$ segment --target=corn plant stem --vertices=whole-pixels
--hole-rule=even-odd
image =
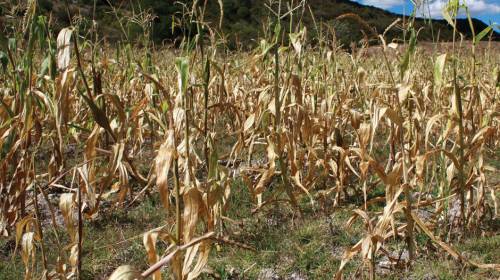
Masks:
[[[174,185],[175,191],[176,209],[175,214],[176,219],[175,236],[177,244],[181,244],[181,207],[180,190],[179,173],[178,166],[178,162],[177,157],[174,161]]]
[[[411,214],[412,205],[410,188],[408,176],[407,158],[407,154],[405,149],[404,136],[404,128],[403,123],[400,127],[399,137],[399,141],[401,152],[402,157],[403,179],[403,185],[402,185],[405,198],[406,205],[404,211],[407,224],[405,237],[409,253],[409,257],[410,261],[414,260],[415,256],[415,248],[413,232],[414,230],[414,223],[413,218]],[[401,103],[396,93],[395,99],[397,103],[398,113],[401,119],[405,119],[404,118],[402,111]]]
[[[178,155],[176,150],[173,165],[173,169],[175,196],[175,219],[176,223],[175,224],[175,242],[179,247],[182,243],[182,238],[181,232],[182,228],[181,209],[181,199],[180,188],[178,160]],[[177,266],[174,271],[182,271],[182,262],[176,262],[175,265]],[[175,131],[172,113],[171,115],[172,119],[171,124],[175,135]],[[174,134],[174,147],[177,147],[176,139]]]
[[[375,257],[375,251],[373,248],[370,253],[371,257],[369,261],[369,280],[375,280],[376,276],[376,272]]]
[[[275,140],[277,144],[278,157],[278,161],[281,171],[281,176],[284,186],[286,192],[290,199],[292,206],[296,208],[299,208],[295,197],[293,193],[289,179],[287,176],[287,167],[283,159],[282,150],[281,135],[280,137],[281,130],[280,126],[281,122],[281,110],[279,84],[279,74],[280,70],[279,63],[279,56],[278,47],[277,44],[274,48],[275,69],[274,76],[274,90],[275,114],[274,132],[275,136]]]
[[[181,199],[180,188],[179,171],[178,154],[176,148],[175,155],[173,165],[173,169],[175,196],[175,204],[176,202],[175,211],[175,241],[178,246],[182,244],[181,232],[182,228],[181,211]],[[174,147],[178,146],[175,135],[175,126],[172,109],[170,110],[169,119],[169,123],[172,130],[174,134]],[[178,271],[182,271],[181,262],[176,262],[175,265],[178,266],[175,270]]]
[[[203,119],[204,127],[204,149],[207,172],[209,169],[209,161],[208,140],[208,113],[209,109],[208,108],[209,90],[208,85],[209,87],[210,73],[210,62],[208,56],[207,56],[205,64],[204,75],[204,113]]]
[[[82,268],[82,249],[83,233],[83,229],[82,208],[82,197],[81,186],[79,183],[78,188],[78,196],[77,200],[78,206],[78,235],[77,244],[78,248],[77,259],[77,279],[82,279],[82,274],[81,276]]]
[[[176,150],[173,162],[173,170],[175,197],[175,202],[176,206],[175,211],[175,218],[176,222],[175,229],[175,238],[177,244],[181,244],[181,206],[180,187],[179,176],[178,159],[178,155]],[[169,122],[170,128],[174,134],[174,147],[178,146],[175,135],[175,128],[174,124],[173,113],[171,109],[168,118],[169,116]]]
[[[411,198],[410,187],[408,177],[408,169],[406,159],[406,153],[404,145],[404,129],[403,125],[400,125],[399,140],[402,158],[403,178],[403,185],[402,185],[405,198],[406,205],[404,211],[405,216],[407,224],[405,237],[409,253],[409,257],[410,261],[414,260],[415,256],[415,248],[413,232],[414,230],[414,221],[411,214],[412,204]],[[402,109],[398,96],[396,94],[395,98],[397,102],[398,113],[401,119],[403,118]]]
[[[405,196],[406,204],[407,204],[404,210],[405,212],[405,217],[407,221],[406,236],[405,234],[406,241],[408,248],[410,265],[413,260],[415,260],[416,254],[416,247],[414,235],[414,226],[415,222],[413,218],[412,211],[412,205],[411,188],[410,183],[408,177],[408,168],[407,164],[411,159],[410,154],[405,151],[404,144],[404,128],[402,124],[401,129],[400,138],[401,150],[403,158],[403,173],[404,187],[403,191]],[[408,105],[409,139],[409,148],[411,147],[412,139],[412,109],[410,101],[410,97],[407,104]],[[416,12],[412,11],[410,26],[414,30],[416,16]],[[398,108],[400,108],[400,116],[403,120],[402,108],[397,95],[396,99],[398,102]]]
[[[204,128],[204,149],[206,165],[207,174],[209,174],[211,166],[210,165],[210,158],[211,156],[208,145],[209,145],[208,128],[208,115],[209,107],[208,109],[209,97],[209,93],[210,71],[210,62],[209,57],[207,54],[206,59],[204,73],[204,114],[203,118]],[[211,185],[210,178],[211,177],[207,176],[206,181],[206,193],[207,197],[210,197]],[[220,230],[220,235],[222,235],[223,228],[221,225]],[[207,1],[205,1],[205,6],[203,12],[204,13]],[[211,153],[215,153],[215,149],[213,149]],[[207,207],[213,207],[211,204]],[[222,212],[219,214],[222,215]],[[214,168],[216,167],[211,167]]]
[[[189,100],[187,90],[181,94],[185,95],[184,96],[184,102],[185,122],[184,139],[185,143],[186,155],[185,153],[186,161],[186,171],[185,169],[186,175],[184,176],[190,176],[189,171],[190,173],[190,162],[189,158],[190,154],[189,148],[190,149],[189,141],[190,133],[189,128],[190,130],[189,121]],[[179,199],[176,207],[179,207],[178,209],[176,208],[176,218],[177,222],[176,227],[177,235],[179,244],[181,244],[180,236],[181,236],[180,232],[181,228],[180,207],[180,193],[175,194],[179,196],[178,199]],[[180,187],[175,191],[180,192]],[[184,186],[187,187],[189,186]]]
[[[394,128],[394,123],[391,122],[390,139],[390,151],[389,156],[390,160],[389,163],[388,168],[392,168],[392,166],[396,157],[395,155],[394,140],[395,129]],[[392,72],[392,67],[387,58],[387,54],[385,52],[385,45],[384,38],[380,37],[381,40],[384,45],[382,49],[382,57],[384,58],[384,62],[387,68],[387,71],[389,71],[389,77],[391,78],[392,86],[396,88],[396,81]]]
[[[190,147],[189,143],[190,133],[189,117],[190,111],[190,102],[186,89],[186,92],[184,92],[184,102],[185,122],[185,127],[184,136],[186,152],[185,157],[186,155],[186,168],[185,172],[188,177],[190,176],[190,166],[191,168],[189,156],[190,158]]]
[[[453,86],[457,111],[458,123],[459,129],[458,142],[459,146],[458,151],[459,156],[458,177],[458,183],[459,185],[457,189],[459,193],[460,203],[460,221],[465,232],[466,226],[465,215],[464,176],[463,172],[464,158],[464,140],[463,133],[464,131],[463,124],[462,103],[460,91],[458,84],[457,77],[456,49],[455,47],[456,41],[456,37],[457,9],[454,13],[454,20],[455,26],[453,30],[453,40],[452,44],[453,58]]]
[[[477,94],[476,91],[477,84],[476,83],[476,51],[475,44],[476,40],[475,36],[476,36],[472,24],[471,28],[473,32],[472,55],[472,59],[471,78],[472,86],[470,90],[470,96],[469,107],[467,111],[470,113],[471,119],[472,131],[476,132],[476,126],[474,122],[474,114],[472,111],[472,107],[477,99],[478,104],[477,109],[478,107],[478,118],[479,122],[478,124],[481,128],[481,121],[482,111],[480,99],[480,94]],[[469,192],[469,199],[468,197],[469,211],[465,218],[465,223],[468,224],[470,220],[472,212],[472,208],[470,207],[473,203],[474,199],[474,189],[470,187]]]
[[[175,204],[176,204],[175,213],[175,218],[176,222],[175,229],[175,235],[176,243],[179,244],[181,243],[181,208],[180,185],[179,178],[178,157],[177,150],[176,148],[173,163],[173,173]],[[169,108],[173,108],[170,100],[170,96],[168,90],[158,81],[149,75],[145,74],[148,79],[157,85],[164,95]],[[178,145],[176,136],[175,135],[175,126],[173,114],[173,110],[169,110],[168,117],[168,121],[170,130],[174,133],[174,148]]]
[[[45,271],[48,271],[47,266],[47,258],[45,246],[44,242],[44,238],[43,229],[40,220],[40,214],[37,196],[37,189],[38,188],[34,187],[34,203],[35,209],[36,225],[38,234],[40,238],[40,244],[42,256],[42,261],[43,267]]]

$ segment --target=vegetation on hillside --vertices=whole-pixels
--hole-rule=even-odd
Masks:
[[[89,28],[94,17],[97,22],[97,31],[104,37],[112,41],[129,39],[135,41],[142,41],[144,33],[143,26],[146,13],[153,17],[148,33],[149,38],[158,43],[167,42],[173,42],[181,38],[189,27],[189,23],[181,21],[181,15],[192,7],[192,1],[177,1],[173,0],[161,1],[150,0],[138,1],[79,0],[69,1],[71,13],[82,21],[86,21]],[[358,42],[366,35],[371,35],[359,22],[352,20],[342,20],[336,19],[341,15],[352,13],[357,15],[378,33],[383,33],[398,17],[403,21],[403,16],[374,7],[362,5],[354,1],[344,0],[308,0],[304,10],[295,14],[311,32],[310,39],[318,38],[317,31],[328,32],[347,48],[353,42]],[[221,0],[224,16],[220,31],[225,37],[231,48],[242,47],[248,50],[259,44],[255,39],[264,36],[265,32],[266,20],[271,13],[267,5],[268,0]],[[436,20],[416,19],[414,23],[416,30],[419,30],[419,38],[423,41],[451,41],[453,36],[453,28],[444,20]],[[69,21],[64,1],[39,0],[41,12],[51,16],[56,32],[68,25]],[[207,1],[205,13],[206,20],[211,27],[215,27],[220,23],[219,19],[221,12],[218,1]],[[457,30],[463,34],[467,40],[473,37],[470,24],[466,18],[457,19]],[[404,30],[399,24],[396,28],[392,28],[384,35],[389,42],[395,39],[403,40]],[[487,26],[484,22],[473,18],[472,22],[475,30],[484,30]],[[493,40],[500,39],[499,33],[492,33]],[[17,0],[12,2],[12,6],[17,2],[26,2],[26,0]],[[289,23],[289,18],[284,18],[284,24]],[[292,4],[301,2],[297,0],[288,2]],[[287,9],[285,4],[282,9]],[[375,43],[379,40],[371,40]],[[5,9],[4,14],[9,10]]]

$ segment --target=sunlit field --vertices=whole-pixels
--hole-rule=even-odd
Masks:
[[[389,26],[404,30],[403,40],[386,41],[384,30],[376,32],[366,25],[365,40],[353,46],[342,46],[327,29],[312,41],[298,18],[282,25],[280,18],[301,14],[303,4],[271,13],[264,37],[256,39],[258,46],[249,50],[228,48],[217,28],[222,22],[204,23],[202,3],[180,16],[193,26],[175,45],[153,46],[148,42],[103,42],[94,31],[83,32],[77,21],[55,33],[47,17],[37,14],[36,1],[31,1],[24,17],[13,26],[14,33],[2,35],[0,57],[0,279],[446,279],[498,279],[500,275],[499,200],[500,174],[500,45],[489,37],[492,29],[476,30],[473,38],[464,40],[457,31],[452,42],[421,42],[410,17]],[[449,24],[453,26],[457,6],[448,5]],[[361,18],[349,14],[343,17],[363,22]]]

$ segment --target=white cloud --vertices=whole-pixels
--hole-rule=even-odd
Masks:
[[[471,16],[474,17],[481,15],[490,14],[500,14],[500,0],[458,0],[462,3],[466,3],[469,9]],[[448,0],[412,0],[415,2],[419,3],[419,14],[422,16],[430,16],[434,18],[442,18],[442,11],[448,2]],[[399,0],[361,0],[362,4],[378,7],[384,9],[388,9],[393,8],[397,6],[401,6],[407,3],[407,5],[411,5],[411,1]],[[465,15],[465,12],[463,9],[460,12],[461,17]]]
[[[496,14],[500,13],[500,3],[496,1],[496,3],[484,0],[468,0],[463,2],[467,3],[466,4],[472,17],[485,14]],[[422,15],[434,17],[442,17],[442,11],[448,2],[447,0],[432,0],[425,3],[420,9],[420,14]],[[460,15],[465,15],[465,10],[461,9]],[[459,2],[463,3],[462,1]]]
[[[388,9],[397,6],[402,5],[404,4],[404,0],[363,0],[363,4],[377,7],[384,9]]]

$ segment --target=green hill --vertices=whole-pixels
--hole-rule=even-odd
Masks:
[[[184,8],[178,1],[170,0],[158,1],[154,0],[126,1],[96,0],[95,17],[98,23],[98,29],[101,35],[111,41],[127,38],[133,40],[146,34],[157,43],[164,42],[172,42],[182,34],[184,29],[177,25],[173,29],[172,24],[174,18],[178,22]],[[382,33],[389,25],[402,16],[379,8],[363,5],[353,1],[343,0],[307,0],[307,8],[295,12],[294,23],[300,15],[304,24],[308,29],[310,38],[315,38],[319,29],[324,34],[331,36],[334,30],[336,38],[343,44],[348,46],[350,42],[357,42],[364,37],[363,32],[368,33],[358,22],[348,19],[340,20],[336,19],[339,15],[350,13],[356,14],[378,33]],[[271,13],[266,6],[267,0],[221,0],[224,8],[224,14],[222,30],[230,45],[252,46],[256,44],[255,39],[263,34],[266,20]],[[435,39],[442,41],[450,41],[452,37],[452,28],[443,20],[431,20],[417,19],[416,24],[416,30],[420,29],[419,40],[428,41]],[[50,15],[56,29],[61,28],[69,24],[64,1],[56,0],[38,0],[42,13]],[[83,26],[90,26],[94,11],[94,0],[68,0],[71,14],[77,17]],[[217,26],[219,22],[220,12],[218,1],[207,1],[206,19],[213,26]],[[469,40],[472,36],[468,21],[464,19],[458,19],[457,25],[460,32]],[[154,16],[149,33],[145,33],[139,22],[146,20],[141,12],[146,12]],[[402,20],[399,25],[391,29],[386,35],[386,39],[391,40],[403,37],[403,31],[400,25]],[[12,13],[16,0],[9,4],[5,3],[1,12],[4,23],[10,19],[7,14]],[[473,19],[474,28],[477,34],[488,26],[478,19]],[[283,1],[282,13],[286,12],[288,5],[291,1]],[[180,1],[185,4],[185,8],[191,8],[191,1]],[[22,8],[15,11],[19,17],[23,15]],[[493,33],[493,39],[497,41],[500,37],[498,33]],[[284,23],[289,24],[289,18],[284,18]]]

